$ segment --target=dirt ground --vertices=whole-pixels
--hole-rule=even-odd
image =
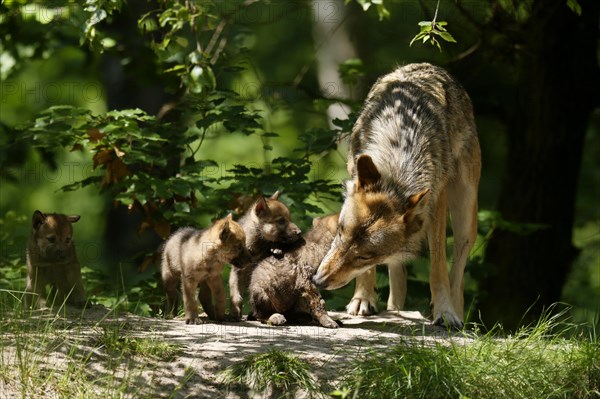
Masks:
[[[82,356],[94,352],[91,337],[104,327],[116,323],[126,329],[132,337],[147,337],[179,345],[181,349],[176,357],[168,362],[160,362],[150,365],[143,360],[127,360],[127,366],[112,361],[112,370],[107,369],[106,354],[97,354],[98,358],[106,361],[94,362],[94,354],[87,362],[88,374],[95,373],[99,379],[112,374],[118,376],[121,369],[136,367],[132,362],[139,361],[140,374],[127,376],[128,391],[134,394],[138,389],[141,397],[204,398],[258,398],[262,396],[242,387],[232,392],[227,392],[218,380],[218,372],[250,355],[276,349],[292,352],[311,364],[314,375],[327,393],[337,388],[341,369],[358,356],[367,355],[372,350],[382,351],[399,344],[423,344],[446,343],[457,340],[469,340],[461,334],[449,334],[445,329],[434,326],[418,312],[384,312],[370,317],[354,317],[338,312],[329,312],[333,318],[343,323],[339,329],[328,329],[315,325],[270,326],[254,321],[244,321],[237,323],[215,323],[205,319],[205,325],[186,325],[182,319],[167,320],[141,317],[127,314],[116,316],[100,305],[94,305],[84,313],[65,314],[62,328],[68,338],[80,342]],[[51,358],[44,359],[54,367],[61,367],[68,363],[66,349],[57,348]],[[0,388],[0,397],[11,397],[10,387],[4,386],[4,393]],[[89,330],[80,326],[90,324]]]

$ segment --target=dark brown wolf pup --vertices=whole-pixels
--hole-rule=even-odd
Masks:
[[[248,286],[254,265],[275,252],[280,252],[280,248],[288,244],[296,242],[301,236],[301,230],[292,222],[287,206],[278,200],[279,192],[275,192],[268,200],[262,197],[240,218],[239,223],[242,227],[246,235],[246,246],[251,255],[253,264],[243,269],[232,269],[229,280],[231,305],[230,315],[233,320],[241,320],[244,293]]]
[[[200,230],[189,227],[180,229],[173,234],[164,245],[162,253],[161,274],[167,298],[167,315],[173,315],[178,309],[178,287],[181,283],[185,313],[185,324],[201,324],[202,320],[199,317],[196,295],[199,283],[202,289],[198,297],[205,311],[210,319],[220,321],[224,320],[226,301],[226,296],[222,280],[222,273],[225,263],[230,263],[237,267],[244,267],[251,259],[245,246],[246,236],[240,225],[233,220],[231,214],[215,222],[209,229]]]
[[[281,325],[287,322],[285,315],[298,315],[298,313],[308,313],[324,327],[331,328],[338,328],[337,323],[327,314],[322,297],[312,281],[312,277],[316,271],[320,263],[329,250],[335,234],[339,215],[335,214],[315,219],[313,223],[313,227],[307,234],[305,238],[297,241],[293,249],[287,251],[279,258],[272,256],[265,259],[258,263],[252,274],[249,289],[253,318],[275,325]]]
[[[60,304],[64,302],[81,307],[86,303],[86,297],[81,275],[81,269],[77,257],[73,237],[73,229],[72,224],[79,220],[81,216],[75,215],[70,216],[55,213],[45,214],[36,209],[32,218],[32,232],[28,243],[27,256],[28,273],[26,287],[25,303],[27,307],[34,306],[40,308],[47,306],[47,298]],[[46,297],[46,286],[51,286],[50,295]]]

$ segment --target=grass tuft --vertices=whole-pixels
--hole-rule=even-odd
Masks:
[[[103,326],[93,341],[93,346],[102,348],[113,357],[117,355],[127,357],[135,356],[164,361],[170,361],[182,352],[179,345],[172,344],[153,336],[147,337],[134,337],[126,324],[122,324],[107,325]]]
[[[308,397],[323,396],[314,378],[310,372],[310,365],[291,353],[277,350],[272,350],[265,353],[251,355],[224,370],[220,375],[220,381],[229,391],[235,386],[239,388],[248,388],[259,393],[264,393],[270,391],[269,397],[276,398],[291,398],[296,397],[296,393],[301,389]]]
[[[348,372],[339,389],[332,396],[344,398],[482,398],[524,398],[600,398],[600,342],[595,334],[588,336],[571,336],[572,328],[568,326],[561,329],[557,323],[561,315],[550,317],[543,317],[536,325],[522,329],[513,336],[499,338],[494,330],[467,343],[449,343],[443,344],[412,340],[396,346],[386,353],[370,352],[360,358]]]

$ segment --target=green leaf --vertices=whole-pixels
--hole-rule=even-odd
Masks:
[[[190,211],[190,206],[188,203],[184,202],[179,202],[175,204],[175,208],[177,212],[184,213],[189,213]]]
[[[356,0],[358,4],[362,6],[363,11],[367,11],[370,7],[372,3],[368,0]]]
[[[581,16],[582,10],[578,0],[567,0],[567,6],[575,13],[579,16]]]
[[[449,32],[442,32],[438,34],[441,38],[448,42],[456,43],[456,41]]]

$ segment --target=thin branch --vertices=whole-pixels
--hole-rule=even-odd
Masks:
[[[453,63],[461,60],[468,57],[480,48],[482,44],[482,41],[481,36],[474,44],[464,51],[460,53],[448,61],[448,63]]]
[[[434,25],[437,19],[437,17],[439,9],[440,4],[440,0],[438,0],[436,7],[436,8],[432,22],[432,25]]]
[[[222,19],[213,33],[206,48],[206,53],[210,56],[211,53],[214,47],[217,43],[224,29],[227,24],[226,19]]]

